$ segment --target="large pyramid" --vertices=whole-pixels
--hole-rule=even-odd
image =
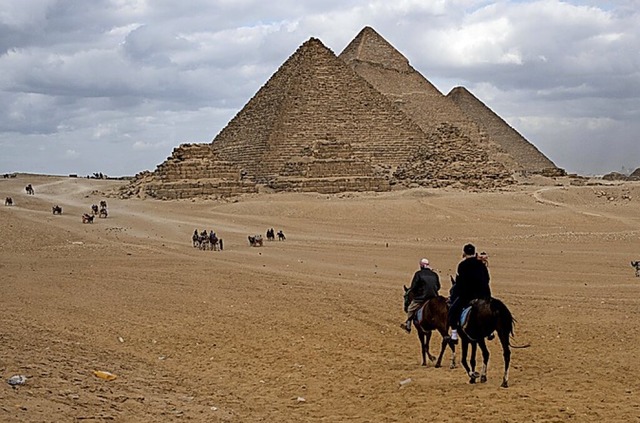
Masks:
[[[482,151],[488,159],[500,162],[512,172],[519,171],[541,172],[551,168],[556,169],[555,165],[531,144],[482,103],[483,109],[481,114],[480,107],[469,107],[469,101],[463,101],[456,91],[445,96],[423,76],[411,66],[406,58],[372,28],[366,26],[345,49],[339,56],[379,91],[389,98],[428,134],[444,127],[453,127],[466,136],[465,143],[469,143],[471,148]],[[461,140],[451,137],[450,142],[460,144]],[[459,145],[460,152],[464,150],[465,145]],[[488,117],[488,122],[483,120]]]
[[[464,87],[455,87],[446,95],[474,122],[516,162],[522,171],[547,174],[551,176],[564,174],[557,166],[519,133]]]
[[[513,183],[514,161],[477,128],[451,100],[444,96],[413,68],[402,55],[370,28],[365,28],[345,50],[339,58],[316,38],[310,38],[292,55],[214,139],[211,144],[184,144],[174,149],[173,154],[154,171],[141,174],[123,192],[124,196],[137,195],[171,199],[216,195],[231,195],[262,190],[332,193],[346,191],[384,191],[396,186],[420,185],[432,187],[451,186],[486,188]]]

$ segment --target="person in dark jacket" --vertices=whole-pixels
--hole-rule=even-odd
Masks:
[[[490,277],[487,265],[477,257],[475,246],[471,244],[468,244],[463,247],[463,259],[458,265],[455,282],[450,291],[450,296],[449,323],[452,329],[451,336],[451,341],[456,343],[458,338],[457,331],[462,310],[474,299],[487,298],[491,298],[490,281]]]
[[[411,323],[415,313],[429,299],[438,296],[438,292],[441,286],[438,274],[432,270],[428,259],[424,258],[420,260],[420,270],[414,274],[408,293],[412,294],[413,298],[407,309],[407,321],[400,326],[408,333],[411,333]]]

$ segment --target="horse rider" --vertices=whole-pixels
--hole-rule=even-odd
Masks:
[[[458,264],[455,282],[450,291],[450,305],[448,318],[451,329],[451,341],[457,344],[458,336],[457,330],[459,326],[459,320],[463,309],[474,299],[487,299],[491,297],[490,282],[490,276],[488,270],[488,266],[481,260],[477,257],[475,246],[469,243],[463,247],[463,260]]]
[[[411,333],[411,323],[416,312],[421,308],[424,303],[430,299],[438,296],[438,292],[441,286],[438,274],[431,269],[429,260],[423,257],[419,263],[420,269],[414,275],[408,293],[414,294],[412,300],[407,309],[407,318],[406,322],[400,325],[407,333]]]

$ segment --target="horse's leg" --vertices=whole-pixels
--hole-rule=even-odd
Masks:
[[[447,334],[447,338],[446,342],[450,348],[452,352],[452,360],[450,365],[450,369],[452,369],[456,368],[456,349],[455,344],[448,339],[448,332]]]
[[[421,347],[422,362],[421,366],[426,366],[426,360],[425,339],[425,334],[420,328],[416,326]]]
[[[467,362],[467,357],[469,342],[464,336],[460,336],[461,342],[461,346],[462,350],[461,355],[461,363],[463,367],[469,376],[471,374],[471,370],[468,363]]]
[[[487,370],[489,358],[490,354],[488,349],[484,338],[479,339],[479,346],[482,352],[483,358],[483,362],[480,374],[480,382],[484,384],[487,380]]]
[[[502,331],[499,331],[499,338],[503,349],[504,367],[503,381],[502,382],[501,387],[506,388],[508,387],[508,382],[510,359],[511,355],[509,341],[509,333],[502,333]]]
[[[447,344],[449,344],[448,340],[447,333],[446,331],[439,330],[440,335],[441,334],[442,338],[441,349],[435,365],[436,368],[440,368],[442,359],[447,346]]]
[[[425,346],[426,353],[428,357],[431,362],[435,361],[436,357],[430,354],[429,349],[430,341],[432,333],[432,332],[433,331],[429,330],[424,333],[426,333],[426,337]]]
[[[477,346],[477,342],[471,342],[471,356],[470,358],[471,372],[467,371],[470,378],[470,383],[474,384],[476,380],[479,376],[475,369],[476,369],[476,360]]]

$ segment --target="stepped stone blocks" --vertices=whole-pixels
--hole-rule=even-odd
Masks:
[[[425,134],[400,111],[341,61],[318,40],[312,38],[301,46],[281,67],[213,141],[213,148],[221,159],[238,161],[247,172],[247,177],[259,184],[275,187],[280,186],[277,181],[294,171],[301,177],[374,176],[370,164],[382,162],[399,163],[407,160],[409,149],[406,142],[426,142]],[[243,152],[243,158],[238,158],[240,148]]]
[[[523,171],[535,173],[544,173],[561,176],[564,172],[556,167],[556,165],[520,134],[464,87],[456,87],[447,95],[465,114],[485,131],[505,152],[511,156]]]
[[[263,187],[276,191],[307,191],[325,193],[348,191],[382,191],[416,184],[429,187],[455,186],[465,188],[492,188],[514,183],[512,173],[519,165],[509,152],[496,143],[449,98],[440,93],[432,84],[410,66],[409,61],[371,28],[364,28],[339,57],[313,37],[299,47],[209,144],[184,144],[174,149],[172,155],[154,171],[140,174],[121,193],[124,197],[135,195],[169,199],[234,195],[259,191]]]

